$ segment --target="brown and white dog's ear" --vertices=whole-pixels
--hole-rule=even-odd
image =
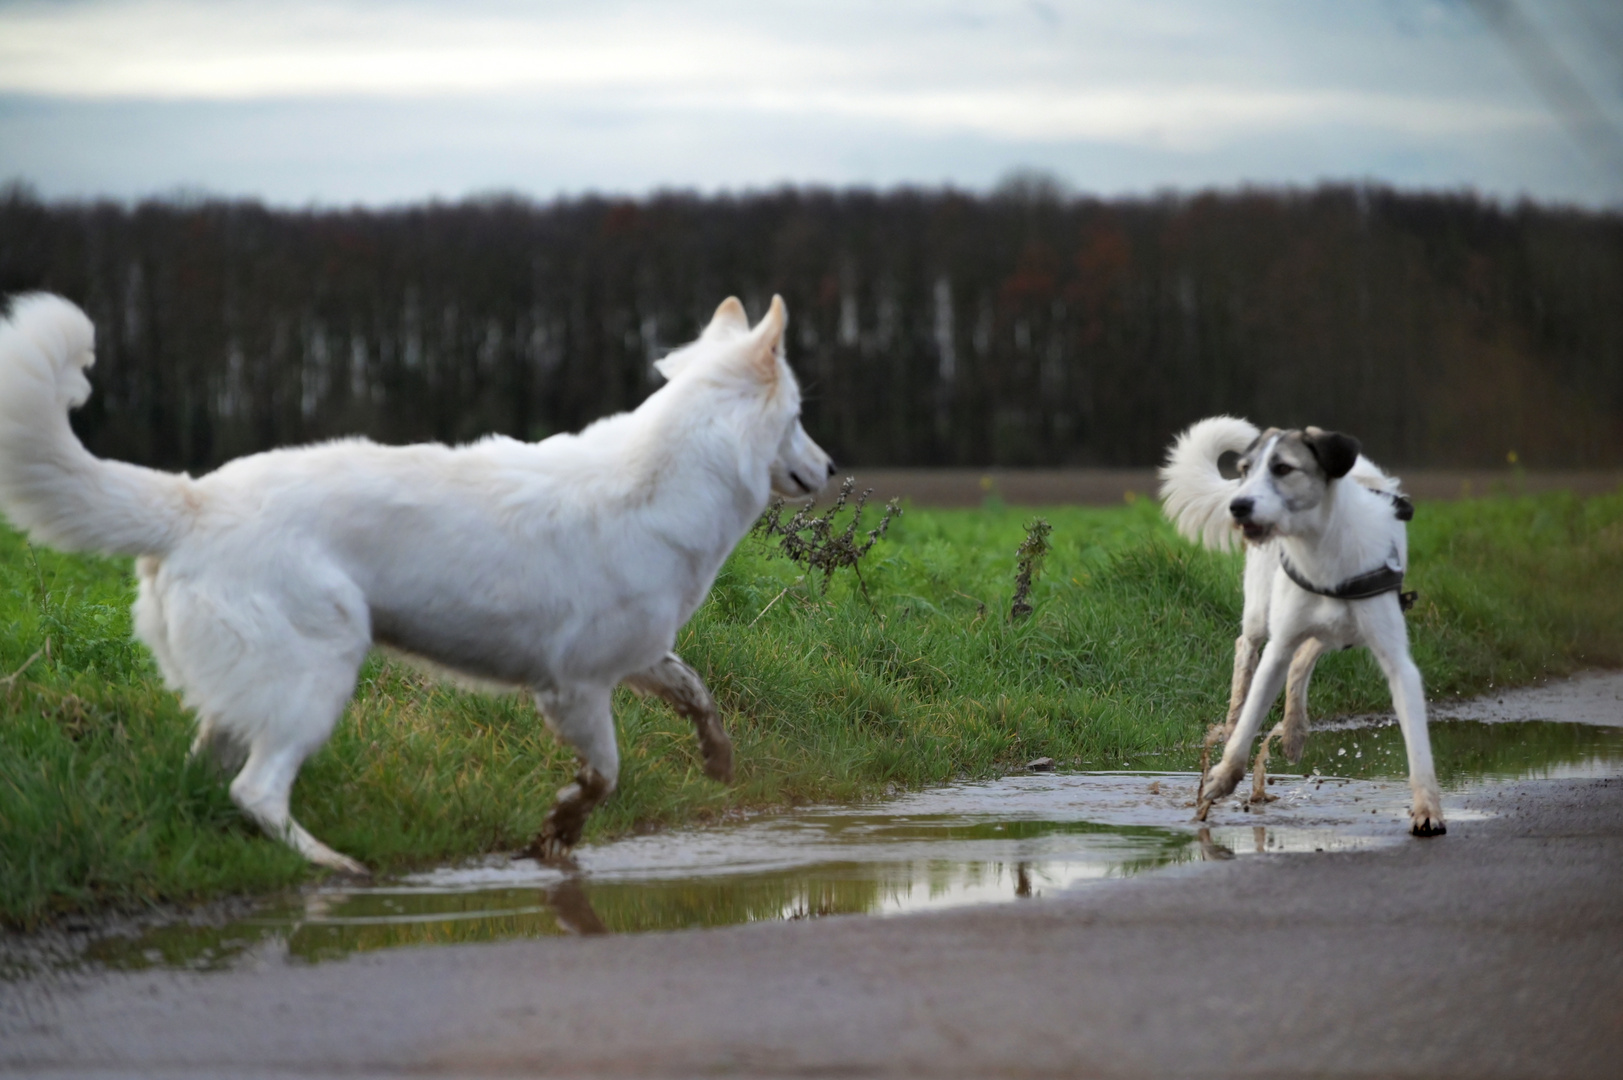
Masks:
[[[1338,479],[1346,475],[1353,468],[1361,451],[1361,443],[1356,437],[1336,432],[1328,432],[1311,426],[1304,429],[1303,442],[1313,454],[1329,479]]]
[[[736,297],[730,296],[720,303],[707,327],[701,334],[701,338],[711,340],[735,338],[749,333],[750,328],[744,307]]]
[[[758,375],[766,382],[775,382],[778,376],[778,359],[781,353],[787,324],[787,310],[781,296],[774,295],[768,312],[756,326],[753,332],[754,339],[751,343],[751,359]]]

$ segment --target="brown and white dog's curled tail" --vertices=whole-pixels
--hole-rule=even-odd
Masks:
[[[1260,429],[1246,420],[1224,415],[1201,420],[1176,437],[1159,472],[1162,483],[1160,491],[1164,512],[1182,536],[1213,550],[1230,550],[1238,540],[1228,506],[1241,481],[1223,477],[1218,462],[1225,453],[1242,454],[1258,437]]]
[[[85,372],[94,362],[94,327],[82,311],[68,300],[48,293],[17,296],[0,328],[0,511],[35,540],[63,550],[90,550],[122,555],[165,554],[190,522],[191,478],[97,458],[87,451],[69,426],[68,411],[86,402],[91,390]]]

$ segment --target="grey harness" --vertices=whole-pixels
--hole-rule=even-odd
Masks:
[[[1378,568],[1352,577],[1329,589],[1319,587],[1307,580],[1291,563],[1282,549],[1280,555],[1282,568],[1293,583],[1304,590],[1318,595],[1341,600],[1358,600],[1371,598],[1389,592],[1397,592],[1401,610],[1408,611],[1418,599],[1417,591],[1403,592],[1404,570],[1398,560],[1398,552],[1395,545],[1385,564]],[[1405,522],[1412,519],[1414,510],[1412,502],[1404,496],[1387,492],[1380,492],[1393,501],[1395,517]]]

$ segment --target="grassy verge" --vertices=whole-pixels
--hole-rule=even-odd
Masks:
[[[1150,502],[1115,509],[1050,509],[1052,550],[1029,598],[1035,613],[1017,622],[1007,618],[1027,510],[909,511],[861,563],[871,603],[845,569],[825,592],[756,536],[745,541],[678,645],[714,689],[736,743],[739,783],[727,790],[703,780],[691,730],[663,706],[617,698],[624,767],[620,792],[593,820],[588,838],[713,817],[740,807],[868,797],[887,789],[997,774],[1039,755],[1098,766],[1190,764],[1198,735],[1222,708],[1240,609],[1238,558],[1200,552],[1176,540]],[[0,758],[0,922],[28,926],[64,912],[277,889],[310,876],[302,861],[242,823],[210,768],[184,762],[191,724],[129,633],[129,566],[31,549],[13,532],[0,532],[0,676]],[[366,665],[353,705],[330,744],[307,764],[294,794],[294,812],[317,836],[385,872],[525,843],[573,767],[522,696],[486,697],[455,691],[387,659]],[[1409,623],[1431,697],[1464,694],[1582,667],[1623,665],[1623,497],[1542,496],[1424,505],[1412,526],[1413,584],[1423,596]],[[1317,715],[1386,709],[1385,686],[1365,652],[1326,657],[1313,688]]]

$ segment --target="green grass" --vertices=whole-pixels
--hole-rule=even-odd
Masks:
[[[1034,615],[1012,623],[1007,616],[1027,510],[908,511],[863,562],[872,608],[844,570],[825,594],[759,537],[745,540],[677,646],[710,683],[735,740],[739,783],[726,790],[703,779],[691,730],[662,705],[616,697],[624,762],[620,791],[591,821],[588,839],[719,816],[740,808],[869,797],[890,789],[1000,774],[1038,755],[1076,764],[1189,766],[1200,734],[1223,708],[1240,610],[1238,557],[1207,554],[1176,540],[1149,501],[1112,509],[1050,508],[1052,550],[1032,594]],[[185,762],[191,722],[129,633],[130,571],[127,564],[33,550],[15,533],[0,532],[0,676],[35,661],[0,690],[0,921],[28,927],[62,913],[276,890],[312,876],[299,859],[242,822],[210,767]],[[574,765],[551,739],[525,697],[460,693],[387,659],[366,666],[354,702],[331,742],[306,765],[294,794],[294,812],[316,835],[384,872],[525,844]],[[1409,625],[1431,697],[1463,694],[1590,666],[1623,666],[1623,494],[1591,499],[1550,495],[1423,505],[1411,529],[1412,585],[1422,593]],[[1387,709],[1386,687],[1365,651],[1327,656],[1312,688],[1315,716]]]

